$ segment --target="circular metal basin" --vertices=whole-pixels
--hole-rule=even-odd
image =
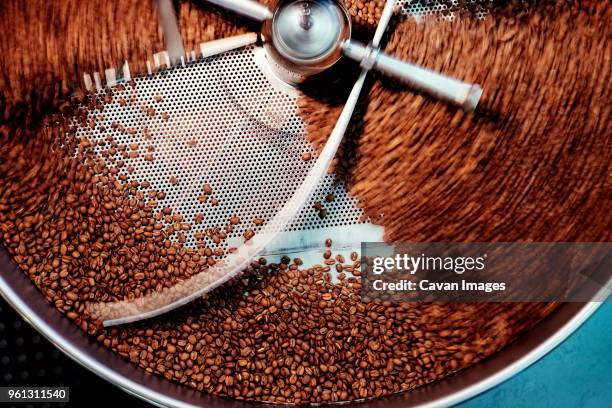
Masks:
[[[257,404],[212,396],[149,374],[102,346],[75,326],[48,304],[38,290],[11,260],[5,250],[0,246],[0,293],[11,306],[17,310],[23,318],[69,357],[96,374],[131,394],[158,406],[187,407],[219,407],[246,408]],[[412,391],[367,401],[365,406],[385,408],[420,406],[425,407],[442,407],[456,404],[485,391],[504,381],[536,361],[553,349],[571,334],[600,306],[600,302],[583,303],[565,303],[535,327],[522,335],[519,339],[502,350],[481,362],[444,379]]]

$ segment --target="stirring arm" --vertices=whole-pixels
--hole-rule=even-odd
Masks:
[[[359,62],[364,66],[374,69],[408,84],[415,88],[468,110],[475,110],[483,91],[479,85],[466,83],[419,66],[402,61],[387,54],[374,47],[368,47],[352,39],[343,43],[342,48],[344,55]]]
[[[253,0],[207,0],[208,2],[236,13],[250,18],[257,21],[264,21],[272,18],[273,14],[266,6]]]

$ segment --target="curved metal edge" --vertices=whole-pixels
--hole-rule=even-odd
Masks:
[[[37,313],[32,309],[17,294],[5,280],[3,276],[0,276],[0,294],[7,303],[16,310],[21,317],[56,347],[71,359],[83,367],[106,380],[119,387],[124,391],[145,401],[160,407],[170,406],[177,407],[195,407],[154,391],[137,383],[126,377],[118,374],[110,368],[103,365],[83,352],[64,337],[45,321],[39,317]],[[21,273],[18,269],[13,273]]]
[[[434,408],[453,406],[477,396],[501,384],[535,363],[552,351],[572,334],[585,322],[590,318],[603,302],[587,302],[579,312],[556,332],[555,335],[551,336],[527,354],[521,358],[500,371],[477,383],[451,395],[429,403],[421,405],[421,407]]]

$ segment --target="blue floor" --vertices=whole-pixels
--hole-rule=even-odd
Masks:
[[[517,408],[528,407],[546,408],[585,407],[589,408],[612,407],[612,301],[602,305],[588,321],[562,344],[536,363],[504,383],[485,393],[459,405],[460,408],[499,407]]]

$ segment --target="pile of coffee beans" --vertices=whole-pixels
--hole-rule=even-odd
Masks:
[[[206,268],[216,260],[212,248],[188,249],[181,244],[161,221],[173,211],[150,203],[158,198],[146,200],[142,182],[129,180],[105,165],[109,162],[94,154],[89,141],[75,138],[76,126],[91,126],[88,121],[69,122],[68,117],[86,117],[67,103],[62,114],[48,117],[42,128],[3,127],[0,139],[0,230],[2,244],[57,310],[110,349],[149,371],[202,391],[243,399],[276,402],[311,402],[344,401],[377,397],[413,388],[451,374],[495,352],[549,313],[555,305],[527,304],[428,304],[363,302],[360,293],[360,264],[356,253],[347,257],[333,252],[331,238],[325,242],[320,265],[305,267],[301,260],[284,257],[273,264],[264,259],[253,262],[243,276],[203,299],[165,316],[135,324],[105,330],[88,313],[88,304],[136,298],[171,286],[196,273],[206,273]],[[212,186],[203,186],[203,192],[214,193]],[[339,279],[332,280],[332,267]]]
[[[375,26],[380,17],[385,4],[385,0],[372,0],[368,1],[356,0],[344,0],[343,3],[354,23],[364,25]]]
[[[596,1],[533,7],[525,12],[491,15],[482,22],[465,19],[444,23],[426,20],[419,24],[408,20],[398,25],[386,49],[402,58],[469,82],[482,84],[484,91],[479,108],[475,113],[467,113],[380,76],[373,75],[335,162],[337,169],[372,220],[382,215],[387,239],[394,241],[608,241],[612,237],[607,219],[611,211],[609,173],[612,154],[609,127],[612,90],[610,75],[612,8]],[[318,147],[323,146],[343,105],[336,100],[317,98],[323,91],[309,90],[300,102],[300,110],[308,128],[308,135]]]
[[[168,239],[172,225],[166,227],[162,220],[173,215],[169,208],[158,208],[154,200],[145,200],[142,183],[119,176],[106,166],[103,158],[92,158],[84,143],[73,138],[58,143],[66,126],[51,124],[38,135],[4,133],[2,143],[2,198],[0,204],[4,246],[13,252],[15,260],[41,283],[46,283],[44,292],[50,300],[65,311],[83,311],[84,301],[98,299],[118,300],[137,297],[171,285],[215,263],[212,248],[189,250]],[[16,212],[24,212],[18,217]]]
[[[92,0],[85,2],[77,0],[50,1],[40,0],[31,0],[26,3],[19,0],[8,0],[0,3],[0,14],[3,18],[0,22],[0,51],[12,61],[0,67],[0,120],[9,120],[18,115],[27,116],[31,113],[47,112],[51,105],[63,102],[63,98],[72,92],[74,85],[78,85],[83,73],[97,71],[104,72],[106,68],[119,67],[127,60],[133,72],[146,72],[146,61],[152,53],[163,50],[162,36],[159,30],[153,1],[135,2]],[[138,39],[138,45],[134,45],[134,39]]]
[[[179,27],[185,50],[195,50],[199,53],[199,45],[204,42],[250,32],[257,32],[257,25],[245,18],[239,18],[236,14],[219,9],[217,9],[210,3],[194,1],[183,1],[179,3],[178,10]],[[269,2],[261,1],[265,4]]]
[[[238,278],[202,299],[167,315],[135,324],[105,329],[87,314],[87,304],[137,298],[172,285],[206,269],[217,260],[213,247],[186,248],[164,222],[175,217],[173,210],[162,206],[163,192],[150,193],[145,180],[128,179],[94,151],[89,141],[75,138],[76,126],[91,126],[85,119],[73,124],[71,117],[84,117],[74,104],[87,102],[84,95],[62,105],[58,115],[47,115],[41,123],[3,122],[0,126],[0,242],[53,306],[103,345],[148,371],[198,390],[247,400],[300,403],[359,400],[411,389],[449,375],[496,352],[551,312],[555,304],[523,303],[469,304],[364,302],[360,296],[359,257],[336,254],[330,241],[319,265],[304,265],[300,259],[257,260]],[[481,82],[485,90],[483,109],[472,116],[399,87],[382,78],[371,86],[369,103],[362,105],[337,164],[372,218],[384,212],[383,222],[391,240],[610,240],[606,190],[610,153],[606,100],[610,100],[609,56],[610,12],[604,5],[585,4],[573,9],[541,9],[511,17],[492,17],[479,26],[463,20],[452,24],[400,24],[387,50],[469,81]],[[300,103],[314,141],[323,144],[339,108],[305,96]]]
[[[209,255],[172,243],[159,225],[158,212],[147,204],[133,183],[111,174],[81,141],[70,138],[73,131],[62,117],[48,118],[47,126],[32,133],[3,129],[0,145],[0,226],[2,244],[49,300],[62,313],[105,346],[148,371],[205,392],[243,399],[274,402],[316,402],[345,401],[377,397],[413,388],[448,375],[495,352],[551,311],[555,305],[525,304],[428,304],[363,302],[360,295],[360,264],[356,253],[346,257],[333,253],[331,238],[323,244],[329,248],[322,254],[321,264],[305,268],[301,260],[282,257],[277,264],[261,259],[253,262],[243,276],[203,299],[167,315],[136,324],[104,329],[86,314],[87,303],[133,298],[170,285],[205,267]],[[337,280],[332,280],[332,267],[338,272]]]
[[[300,270],[299,260],[291,261],[286,257],[278,264],[267,264],[265,260],[253,262],[243,281],[214,293],[207,298],[167,317],[143,324],[113,329],[105,333],[96,333],[99,340],[146,370],[206,392],[242,399],[294,403],[346,401],[377,397],[411,389],[443,377],[473,363],[494,352],[513,339],[523,329],[532,325],[554,307],[535,304],[506,305],[502,304],[426,304],[361,302],[360,280],[351,273],[341,274],[338,283],[332,283],[329,264]],[[345,269],[354,268],[355,262],[345,263]]]

